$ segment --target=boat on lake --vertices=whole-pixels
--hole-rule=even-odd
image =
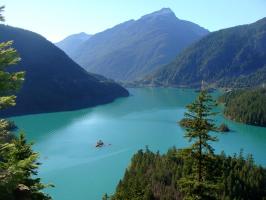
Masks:
[[[97,141],[95,148],[96,147],[100,147],[104,146],[104,142],[101,140]]]

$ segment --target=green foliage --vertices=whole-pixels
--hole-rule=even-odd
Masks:
[[[186,130],[185,137],[188,138],[189,142],[193,142],[191,146],[187,150],[187,154],[183,156],[191,157],[196,163],[196,167],[193,169],[191,174],[180,179],[179,184],[182,193],[185,194],[184,199],[195,199],[199,200],[208,199],[215,199],[215,196],[219,188],[217,181],[212,178],[212,180],[209,180],[208,171],[209,165],[213,162],[214,150],[210,144],[210,142],[218,141],[216,137],[211,135],[209,131],[215,131],[218,129],[215,125],[213,118],[217,113],[212,111],[217,104],[208,93],[206,90],[202,90],[199,94],[195,101],[187,106],[188,111],[185,113],[185,117],[183,120],[183,125]]]
[[[205,80],[210,84],[220,87],[254,87],[266,82],[266,17],[254,23],[221,30],[209,34],[180,53],[172,62],[167,65],[163,66],[155,72],[143,80],[142,83],[164,86],[177,86],[198,87],[201,80]]]
[[[41,192],[41,190],[48,186],[42,184],[39,178],[34,178],[33,175],[36,176],[39,163],[37,162],[38,154],[32,151],[32,144],[27,144],[24,134],[20,134],[18,138],[14,139],[12,142],[1,145],[0,150],[0,154],[1,158],[0,165],[1,172],[0,174],[1,178],[0,185],[0,199],[4,199],[9,200],[16,199],[17,195],[21,196],[25,195],[29,197],[33,200],[46,200],[51,199],[49,196]]]
[[[12,43],[11,41],[7,42],[0,43],[0,110],[10,107],[15,105],[15,96],[10,94],[18,89],[24,79],[24,73],[22,72],[17,72],[11,73],[6,71],[8,66],[16,64],[20,59],[16,51],[16,50],[11,47]]]
[[[184,128],[188,126],[192,123],[190,119],[183,118],[183,119],[179,121],[179,125]],[[224,123],[222,123],[216,130],[216,131],[223,132],[229,132],[230,130],[228,126]]]
[[[266,64],[264,67],[248,75],[242,75],[233,79],[225,79],[220,81],[219,86],[222,87],[241,88],[253,88],[257,86],[262,86],[260,85],[266,84]]]
[[[190,157],[185,157],[184,155],[186,150],[178,150],[172,147],[164,156],[157,153],[153,153],[149,150],[143,151],[141,150],[134,155],[128,168],[125,173],[124,177],[117,186],[115,194],[110,198],[113,200],[135,200],[139,199],[156,200],[170,200],[190,199],[182,195],[182,188],[180,188],[179,184],[182,179],[189,176],[192,172],[197,163]],[[211,194],[213,190],[217,191],[216,197],[214,198],[221,200],[251,200],[249,199],[263,200],[266,196],[266,169],[259,166],[255,165],[251,156],[244,158],[242,154],[231,156],[227,156],[223,153],[219,155],[214,155],[211,165],[208,170],[209,180],[214,175],[219,181],[218,189],[216,183],[214,186],[211,181],[207,184],[209,189],[206,192],[208,196],[206,200],[211,199]],[[192,188],[196,185],[192,182],[186,181],[186,184],[191,184],[192,193],[195,193]],[[197,197],[192,197],[193,200],[197,199]]]
[[[221,97],[220,97],[219,101],[226,103],[225,104],[224,114],[229,118],[236,121],[253,125],[262,126],[266,126],[266,89],[262,88],[256,88],[258,89],[242,90],[237,90],[230,92],[226,93]]]
[[[2,119],[0,119],[0,144],[7,143],[5,142],[10,142],[14,137],[11,133],[11,131],[15,130],[17,128],[15,124],[14,123],[14,122],[8,120]]]
[[[0,115],[6,117],[11,116],[47,112],[54,112],[58,111],[80,109],[85,107],[89,107],[110,102],[119,97],[128,96],[128,91],[115,82],[94,74],[88,73],[73,61],[63,52],[53,44],[40,35],[26,30],[5,25],[0,25],[0,42],[11,41],[9,40],[15,41],[13,45],[19,53],[23,62],[20,62],[7,68],[6,72],[26,71],[26,79],[22,87],[17,94],[16,106],[10,107],[2,111]]]
[[[176,199],[181,199],[177,197],[181,195],[177,190],[176,179],[180,178],[181,174],[179,173],[174,173],[182,166],[178,166],[170,159],[160,156],[159,153],[155,154],[147,149],[144,153],[141,149],[132,159],[131,164],[125,173],[123,180],[120,181],[117,187],[116,193],[110,198],[113,200],[119,200],[123,199],[125,200],[160,199]],[[171,153],[171,158],[177,161],[180,161],[175,157],[174,153],[169,152],[169,158]]]
[[[178,122],[180,126],[184,128],[187,127],[192,123],[190,119],[184,118],[182,119]]]
[[[266,169],[256,165],[253,160],[252,156],[243,157],[242,150],[239,155],[227,156],[223,153],[219,155],[214,155],[214,150],[209,142],[217,141],[216,137],[211,134],[219,129],[214,124],[213,116],[218,114],[212,111],[217,104],[207,92],[203,89],[195,101],[187,106],[188,110],[185,114],[185,118],[181,120],[180,124],[186,129],[185,137],[192,143],[191,147],[179,150],[172,148],[164,155],[152,152],[148,149],[139,151],[133,157],[130,165],[126,171],[124,176],[117,186],[115,194],[111,196],[111,200],[139,200],[143,199],[150,200],[229,200],[249,200],[251,199],[262,200],[266,199]],[[224,130],[227,126],[223,123],[219,128]]]
[[[8,67],[12,66],[10,65],[15,65],[20,59],[15,49],[11,47],[12,43],[12,41],[7,41],[9,42],[4,42],[0,43],[0,111],[11,106],[15,106],[15,102],[16,96],[12,95],[19,87],[24,79],[24,73],[22,72],[15,72],[11,73],[7,71]],[[11,128],[11,123],[6,120],[0,119],[0,144],[4,143],[11,139],[10,132]],[[4,9],[4,6],[0,6],[0,21],[4,21],[4,17],[3,17],[2,13]]]
[[[206,153],[213,154],[213,150],[212,147],[207,143],[210,141],[217,141],[217,138],[210,135],[209,132],[217,130],[217,128],[214,123],[213,116],[214,116],[218,113],[212,112],[213,108],[217,105],[216,103],[208,93],[204,90],[200,92],[200,93],[194,102],[186,106],[188,110],[185,114],[185,116],[184,120],[190,123],[184,124],[186,129],[185,137],[189,139],[190,142],[195,140],[195,143],[191,146],[191,150],[196,152],[200,154],[204,151]],[[199,150],[202,152],[197,152]]]
[[[52,198],[42,192],[42,189],[46,188],[47,186],[41,183],[39,178],[36,178],[39,163],[37,161],[39,155],[32,150],[32,144],[27,144],[24,134],[20,134],[18,138],[14,137],[11,132],[15,128],[15,124],[4,119],[0,119],[0,199],[7,200],[48,200]],[[15,105],[16,96],[11,95],[19,89],[24,79],[24,72],[9,72],[7,68],[12,65],[15,65],[20,59],[16,50],[11,47],[12,43],[11,41],[0,43],[0,111],[7,108]],[[3,7],[0,7],[0,21],[4,20],[1,14]]]

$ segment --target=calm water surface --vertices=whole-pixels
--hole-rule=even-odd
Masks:
[[[141,89],[129,89],[131,96],[128,98],[123,98],[109,104],[92,108],[77,111],[32,115],[13,118],[21,130],[25,131],[28,139],[35,142],[34,149],[41,153],[40,160],[43,164],[41,165],[39,175],[43,178],[43,182],[56,184],[56,188],[47,190],[55,200],[100,200],[104,193],[113,193],[119,180],[123,176],[125,169],[129,164],[131,156],[139,149],[148,145],[151,150],[164,152],[172,146],[181,147],[188,145],[187,141],[183,137],[183,130],[175,123],[182,118],[185,110],[185,105],[193,101],[196,95],[193,90],[171,89],[160,88],[152,89]],[[266,159],[265,155],[266,145],[266,128],[254,127],[233,122],[225,119],[221,115],[216,118],[218,123],[224,121],[232,130],[231,132],[220,136],[220,142],[215,144],[216,152],[223,150],[228,154],[238,153],[243,148],[245,153],[252,153],[257,163],[266,166]],[[94,148],[95,144],[101,138],[107,145],[106,147],[99,149]]]

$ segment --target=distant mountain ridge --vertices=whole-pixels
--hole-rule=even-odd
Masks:
[[[203,80],[212,85],[220,87],[253,87],[266,82],[266,17],[254,23],[225,29],[211,33],[192,45],[181,53],[169,64],[163,66],[153,73],[147,76],[137,84],[157,86],[175,86],[198,87],[202,80]]]
[[[25,81],[21,89],[17,95],[17,106],[9,108],[0,113],[1,116],[8,116],[61,111],[79,109],[106,103],[110,102],[119,97],[128,96],[128,91],[119,85],[101,76],[91,74],[87,72],[69,58],[65,53],[43,37],[35,33],[22,29],[4,25],[0,25],[0,42],[12,40],[14,41],[14,47],[18,52],[22,59],[18,65],[9,67],[9,71],[25,71],[26,73]]]
[[[65,52],[66,54],[71,55],[77,50],[82,43],[89,39],[92,35],[87,34],[83,32],[80,33],[71,35],[67,37],[61,41],[54,44],[57,46]]]
[[[156,69],[160,66],[168,63],[175,58],[178,53],[189,45],[198,40],[202,37],[209,33],[209,31],[191,22],[178,19],[172,11],[168,7],[144,16],[137,20],[131,20],[118,25],[102,32],[94,35],[88,40],[81,44],[77,50],[68,55],[85,69],[90,72],[97,73],[116,80],[125,81],[130,81],[138,79]]]

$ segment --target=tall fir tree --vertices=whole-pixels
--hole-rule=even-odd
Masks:
[[[216,141],[217,141],[217,137],[212,135],[211,132],[218,129],[215,124],[213,117],[218,113],[213,111],[217,104],[215,100],[208,93],[205,89],[202,89],[199,94],[195,101],[187,106],[188,111],[186,111],[183,125],[186,130],[185,136],[192,144],[189,148],[183,151],[185,155],[193,159],[194,165],[193,171],[191,176],[185,177],[180,180],[179,183],[181,191],[184,193],[184,199],[192,200],[198,200],[215,199],[216,194],[219,186],[213,183],[215,182],[209,178],[214,179],[215,177],[210,176],[209,166],[214,155],[214,150],[210,143]]]

